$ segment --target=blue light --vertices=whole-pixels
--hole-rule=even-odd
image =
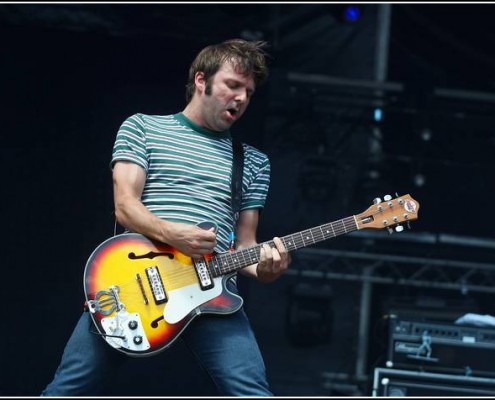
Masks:
[[[360,15],[360,10],[358,7],[354,6],[348,6],[347,8],[346,6],[344,13],[344,17],[345,21],[350,22],[355,22],[359,19]]]
[[[380,108],[376,108],[374,111],[374,120],[378,122],[382,120],[383,116],[383,113],[381,109]]]

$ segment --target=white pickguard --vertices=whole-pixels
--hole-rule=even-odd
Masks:
[[[204,303],[220,295],[223,290],[222,281],[222,277],[213,278],[214,284],[214,288],[202,291],[197,283],[174,290],[168,291],[168,301],[164,311],[164,320],[168,323],[173,324],[180,321],[194,309]]]

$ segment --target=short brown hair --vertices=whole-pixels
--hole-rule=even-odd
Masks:
[[[235,69],[242,74],[252,74],[256,87],[258,87],[264,83],[268,76],[268,68],[266,60],[267,53],[264,51],[267,46],[267,42],[263,41],[249,41],[241,39],[230,39],[218,44],[208,46],[200,51],[190,66],[188,80],[186,87],[186,102],[189,103],[193,96],[195,88],[195,74],[200,71],[204,73],[205,82],[207,81],[218,71],[225,61],[231,61]]]

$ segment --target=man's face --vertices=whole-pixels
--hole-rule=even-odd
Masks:
[[[204,90],[201,95],[202,117],[205,127],[214,131],[223,131],[231,127],[232,124],[242,116],[248,105],[251,97],[255,90],[255,86],[254,81],[251,75],[244,75],[236,72],[230,62],[225,62],[218,72],[206,82],[204,82]]]

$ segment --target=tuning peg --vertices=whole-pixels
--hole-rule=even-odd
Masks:
[[[394,231],[391,227],[387,227],[387,229],[389,233],[390,234],[394,233]]]
[[[387,194],[387,195],[384,196],[384,201],[390,201],[392,198],[392,196]]]
[[[381,203],[382,199],[381,201],[381,198],[377,197],[373,200],[373,204],[376,204],[374,205]]]
[[[404,229],[405,228],[401,225],[397,225],[395,228],[395,231],[398,232],[402,232]]]
[[[409,230],[410,228],[411,230],[410,222],[408,221],[407,220],[406,224]]]

